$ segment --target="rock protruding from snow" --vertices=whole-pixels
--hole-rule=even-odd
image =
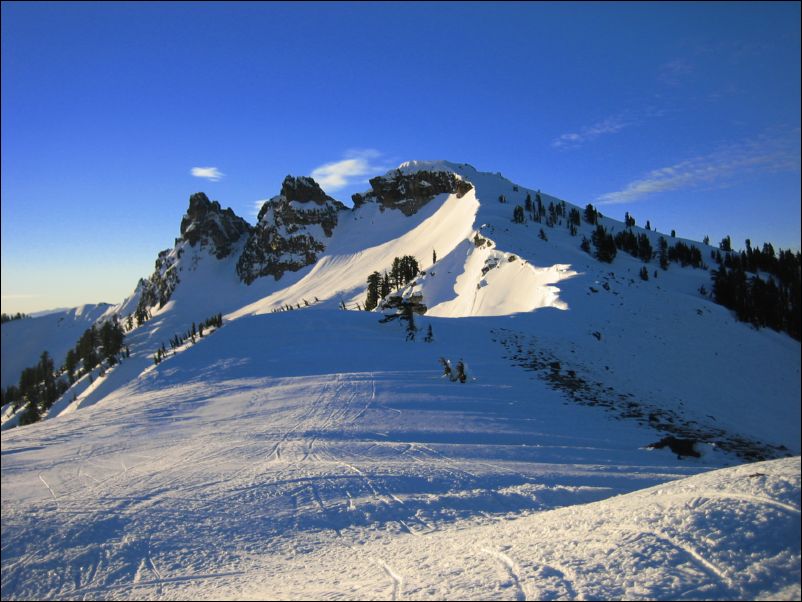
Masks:
[[[318,255],[325,250],[324,240],[330,237],[338,222],[338,213],[347,209],[343,204],[328,196],[312,178],[287,176],[283,182],[280,195],[272,198],[263,205],[258,215],[259,221],[247,242],[237,264],[237,272],[241,280],[249,284],[259,277],[271,275],[278,281],[286,271],[296,271],[317,261]]]
[[[182,238],[192,246],[211,246],[213,252],[218,259],[222,259],[230,254],[234,244],[245,234],[249,234],[252,228],[245,220],[237,216],[230,207],[223,210],[218,201],[210,201],[203,192],[193,194],[190,198],[189,208],[182,220],[180,229]]]
[[[339,203],[324,192],[313,178],[305,176],[295,177],[289,175],[283,180],[280,195],[288,201],[309,202],[311,201],[318,205],[322,205],[328,202]]]
[[[437,195],[442,193],[455,194],[459,199],[473,188],[472,184],[462,179],[452,172],[442,171],[429,171],[423,170],[410,173],[406,173],[399,169],[384,176],[375,177],[370,180],[372,190],[363,194],[353,194],[352,199],[356,208],[367,202],[377,202],[383,207],[399,210],[407,216],[411,216]]]
[[[135,294],[139,293],[139,301],[134,313],[139,316],[144,316],[138,320],[143,320],[148,314],[149,308],[158,306],[160,308],[164,306],[171,297],[179,281],[178,269],[177,264],[183,251],[180,240],[175,249],[166,249],[160,252],[155,262],[153,274],[146,280],[140,279]]]

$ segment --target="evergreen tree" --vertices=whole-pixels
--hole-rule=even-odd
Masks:
[[[639,234],[638,239],[638,256],[642,261],[646,262],[650,261],[653,252],[648,236],[644,234]]]
[[[425,342],[429,343],[433,342],[433,330],[431,324],[428,325],[427,333],[424,339]]]
[[[597,225],[598,215],[598,211],[594,208],[592,204],[588,203],[585,209],[584,216],[586,222],[593,225]]]
[[[374,309],[378,305],[378,301],[380,297],[380,289],[382,282],[382,278],[380,272],[375,271],[367,277],[367,297],[365,303],[365,310],[370,311]]]
[[[103,358],[107,361],[110,366],[116,364],[116,357],[122,348],[124,337],[124,333],[117,322],[107,321],[100,327],[99,338],[99,342],[103,351]]]
[[[98,343],[98,336],[94,325],[87,329],[79,340],[76,347],[76,351],[80,360],[82,361],[84,369],[88,372],[98,365],[99,359],[96,350]]]
[[[436,252],[433,248],[432,257],[432,264],[435,264],[437,261],[437,257]]]
[[[390,272],[390,279],[394,284],[395,288],[399,288],[405,285],[413,279],[419,274],[419,266],[417,260],[412,256],[407,255],[395,258]]]
[[[580,212],[576,208],[572,208],[569,213],[569,221],[572,225],[579,226],[581,225],[581,219]]]
[[[730,252],[732,250],[731,247],[731,240],[729,235],[726,235],[721,241],[719,245],[719,249],[722,251],[726,252]]]
[[[40,412],[37,404],[30,400],[28,406],[20,418],[19,425],[23,426],[34,423],[40,420],[41,418]]]
[[[439,360],[439,361],[443,367],[443,375],[448,377],[449,379],[453,380],[453,375],[451,366],[449,361],[442,357]]]
[[[627,212],[625,212],[625,223],[626,227],[630,228],[635,226],[635,220],[633,216],[632,216]]]
[[[646,266],[642,266],[640,272],[640,278],[645,281],[649,281],[649,275]]]
[[[635,257],[639,257],[639,248],[638,239],[631,229],[626,229],[619,232],[614,236],[614,241],[617,249],[623,250]]]
[[[666,240],[661,236],[659,240],[659,262],[661,269],[666,270],[668,269],[669,260],[668,255],[668,248]]]
[[[607,232],[605,228],[601,225],[597,225],[596,229],[592,235],[592,241],[596,249],[595,256],[599,261],[608,262],[608,263],[612,262],[616,255],[617,251],[613,236]]]
[[[521,224],[525,222],[524,211],[523,207],[516,205],[513,212],[513,222],[516,223],[521,223]]]
[[[402,320],[407,321],[406,334],[406,341],[414,341],[418,329],[415,323],[414,316],[414,312],[411,303],[404,302],[402,308]]]
[[[462,359],[457,362],[456,369],[456,378],[459,382],[464,384],[467,379],[467,375],[466,375],[464,363]]]
[[[527,192],[527,193],[525,201],[525,209],[529,214],[530,212],[530,215],[533,210],[533,205],[530,193]]]
[[[383,298],[390,294],[391,290],[392,291],[389,277],[386,271],[385,272],[381,284],[380,293],[380,297]]]
[[[74,374],[76,369],[78,366],[78,357],[76,352],[74,349],[70,349],[66,354],[64,366],[67,373],[70,384],[73,384],[75,380]]]

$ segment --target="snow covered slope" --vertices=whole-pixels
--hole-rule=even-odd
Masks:
[[[383,537],[363,545],[330,547],[275,565],[266,564],[262,574],[233,595],[238,599],[337,599],[346,591],[348,598],[371,599],[460,600],[640,600],[733,600],[800,599],[800,459],[793,458],[723,469],[594,503],[483,524],[466,524],[418,538]],[[210,600],[206,591],[199,596]]]
[[[799,459],[758,466],[608,501],[602,506],[577,507],[730,464],[737,458],[707,446],[701,459],[679,459],[667,450],[645,450],[657,433],[595,407],[581,407],[503,357],[503,347],[492,338],[497,318],[474,318],[468,327],[463,320],[431,319],[436,342],[407,342],[398,323],[380,324],[374,314],[321,309],[242,317],[142,374],[91,407],[2,434],[3,599],[389,598],[653,597],[751,598],[758,595],[799,597]],[[438,358],[467,359],[471,381],[464,385],[442,378]],[[562,515],[542,512],[571,505]]]
[[[35,365],[39,360],[42,351],[47,350],[58,366],[62,363],[68,350],[74,346],[81,334],[109,310],[111,305],[104,303],[91,305],[85,305],[39,316],[5,323],[0,330],[2,361],[0,365],[0,386],[4,388],[17,383],[21,373],[25,368]]]

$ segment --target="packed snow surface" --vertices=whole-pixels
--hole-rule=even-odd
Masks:
[[[226,598],[349,599],[704,598],[799,597],[799,458],[746,466],[697,475],[734,462],[731,457],[709,448],[701,459],[679,459],[670,452],[643,449],[655,436],[632,422],[619,420],[600,409],[576,406],[502,358],[490,332],[493,320],[432,320],[436,343],[406,342],[398,323],[380,324],[374,314],[321,310],[244,317],[232,322],[86,409],[2,434],[3,599],[145,599]],[[468,355],[470,382],[461,384],[442,377],[438,356],[456,359],[473,348],[489,351]]]

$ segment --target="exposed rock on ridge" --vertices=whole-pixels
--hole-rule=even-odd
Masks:
[[[181,249],[177,252],[173,249],[166,249],[160,252],[155,263],[155,270],[148,280],[141,279],[137,287],[141,292],[139,301],[135,314],[143,319],[148,316],[148,308],[156,306],[160,308],[166,304],[179,282],[177,263],[181,256]]]
[[[296,271],[315,262],[318,256],[325,248],[324,240],[332,235],[333,229],[337,226],[339,212],[347,209],[343,204],[328,196],[312,178],[287,176],[283,181],[280,195],[272,198],[263,205],[258,215],[259,221],[247,242],[237,264],[237,272],[241,280],[249,284],[258,277],[272,275],[278,281],[286,271]]]
[[[412,173],[404,173],[400,170],[396,170],[392,175],[380,176],[369,180],[372,190],[366,193],[352,195],[355,209],[367,202],[377,202],[383,207],[399,210],[407,216],[411,216],[437,195],[444,193],[455,194],[459,199],[474,187],[470,183],[457,177],[454,173],[442,171],[420,171]]]
[[[194,246],[199,243],[203,246],[210,245],[214,254],[219,260],[230,254],[234,243],[239,240],[242,235],[250,233],[252,228],[245,220],[235,215],[231,207],[223,210],[217,201],[210,201],[204,193],[200,192],[192,195],[187,213],[182,220],[180,229],[182,238]]]

